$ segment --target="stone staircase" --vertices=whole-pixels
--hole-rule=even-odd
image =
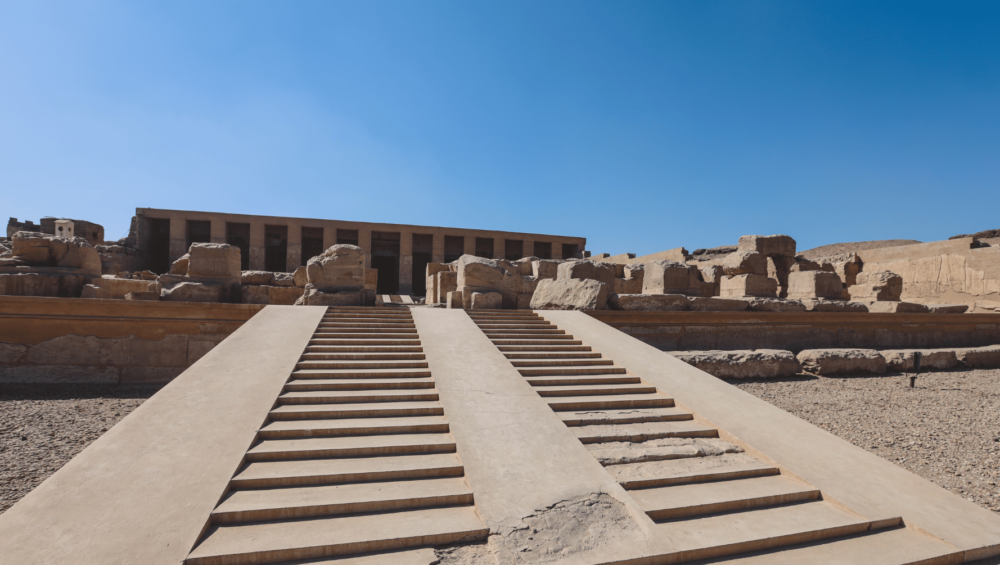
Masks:
[[[902,527],[901,517],[865,517],[828,498],[818,489],[747,453],[748,449],[720,437],[720,430],[677,405],[665,391],[658,390],[532,311],[470,311],[468,315],[552,409],[655,523],[654,536],[669,540],[674,550],[652,562],[675,563],[706,559],[745,563],[946,563],[954,560],[936,560],[951,550],[943,544]],[[789,548],[777,554],[734,556]],[[840,560],[852,555],[861,561]]]
[[[329,308],[260,430],[207,526],[206,533],[184,562],[190,565],[261,564],[379,552],[336,563],[427,563],[434,559],[430,546],[485,539],[488,532],[476,512],[471,488],[464,477],[464,470],[409,310],[376,308]]]

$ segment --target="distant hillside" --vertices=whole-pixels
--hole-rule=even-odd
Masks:
[[[1000,229],[995,229],[993,230],[987,230],[971,234],[958,235],[950,237],[949,239],[956,239],[969,237],[973,237],[979,239],[983,239],[1000,238]]]
[[[860,251],[880,248],[901,246],[922,243],[921,241],[906,239],[894,239],[890,240],[882,240],[859,242],[840,243],[825,245],[797,253],[808,259],[812,259],[844,254],[853,253]]]

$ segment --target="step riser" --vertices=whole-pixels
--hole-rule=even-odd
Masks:
[[[353,354],[362,355],[380,355],[403,354],[419,354],[423,359],[423,349],[419,346],[334,346],[330,345],[326,346],[307,346],[306,353],[313,354],[324,354],[347,355]]]
[[[742,511],[792,503],[818,500],[820,495],[819,491],[807,491],[805,492],[763,497],[680,508],[647,511],[647,515],[652,519],[659,521],[727,512]]]
[[[549,401],[549,406],[556,411],[606,410],[613,409],[654,408],[666,408],[673,407],[674,403],[672,399],[650,399],[652,400],[604,401],[572,402]]]
[[[362,361],[356,362],[326,362],[317,360],[306,363],[300,363],[296,365],[296,369],[400,369],[421,369],[428,368],[428,363],[424,361],[380,361],[366,362]]]
[[[270,520],[283,520],[373,512],[409,510],[432,507],[461,506],[473,504],[473,494],[467,494],[370,502],[310,506],[212,514],[212,522],[216,524],[230,524]]]
[[[580,443],[589,444],[623,442],[631,442],[635,443],[657,439],[674,438],[717,438],[719,433],[715,430],[700,430],[696,431],[672,432],[651,433],[633,436],[625,436],[579,437]]]
[[[418,433],[446,433],[450,432],[449,424],[423,424],[421,425],[376,427],[366,428],[362,427],[350,428],[304,430],[260,431],[259,436],[263,440],[274,439],[284,439],[357,436],[368,435],[392,435]]]
[[[529,361],[512,360],[511,363],[514,367],[543,367],[547,366],[564,367],[576,367],[613,366],[613,362],[609,360],[599,359],[585,359],[565,358],[563,359],[554,359],[550,361],[534,359]]]
[[[547,378],[543,379],[539,378],[529,378],[525,381],[534,386],[581,386],[611,384],[640,384],[641,380],[638,377],[626,376],[617,377],[577,378],[572,377],[556,378]]]
[[[420,346],[420,340],[402,339],[318,339],[310,339],[309,347],[324,346],[362,346],[377,347],[381,346],[390,347],[400,347],[405,346],[416,347]]]
[[[315,384],[299,384],[293,385],[289,384],[284,387],[284,392],[307,392],[330,391],[392,390],[405,389],[431,389],[435,387],[433,382],[416,381],[410,382],[402,381],[395,383],[375,383],[369,384],[359,383],[339,384],[335,383]]]
[[[300,420],[346,418],[370,418],[424,416],[444,416],[443,408],[438,407],[426,408],[393,409],[388,402],[386,409],[353,411],[349,410],[324,410],[293,412],[272,412],[269,416],[271,420]]]
[[[652,394],[656,392],[655,387],[644,387],[642,388],[612,389],[604,388],[593,388],[589,389],[583,388],[574,388],[563,391],[557,390],[536,390],[540,396],[547,398],[551,397],[578,396],[611,396],[631,394]]]
[[[398,480],[457,477],[464,476],[464,466],[453,466],[430,469],[404,470],[383,472],[355,473],[332,475],[324,475],[243,480],[233,478],[231,485],[233,489],[247,489],[301,486],[311,486],[371,482],[382,482]]]
[[[780,471],[776,467],[767,469],[757,469],[723,473],[696,475],[681,477],[649,479],[620,482],[621,486],[627,490],[633,490],[690,484],[726,480],[774,476],[780,475]]]
[[[531,351],[537,349],[509,349],[510,346],[527,346],[538,347],[547,346],[551,347],[574,346],[583,346],[582,342],[577,340],[567,339],[558,341],[540,340],[499,339],[495,339],[491,342],[502,351]],[[563,351],[563,349],[555,349],[558,351]],[[567,349],[564,351],[569,351],[572,349]]]
[[[590,375],[613,374],[628,374],[624,368],[610,367],[587,368],[583,367],[570,367],[566,368],[517,369],[522,376],[550,376],[573,375]]]
[[[638,423],[646,423],[670,421],[688,421],[693,420],[693,414],[677,414],[675,415],[665,415],[655,419],[642,417],[630,418],[626,417],[618,418],[611,418],[606,420],[598,421],[568,420],[563,420],[564,424],[570,427],[577,427],[585,425],[603,425],[616,424],[620,425]]]
[[[292,373],[292,377],[299,379],[319,378],[324,379],[354,379],[375,378],[379,379],[400,378],[430,378],[432,373],[428,370],[392,371],[380,372],[370,372],[363,370],[349,370],[339,371],[327,369],[299,369]],[[302,372],[307,370],[315,372]]]
[[[388,396],[373,395],[355,396],[339,396],[335,395],[300,398],[283,398],[279,397],[278,401],[279,405],[336,404],[367,403],[419,402],[426,402],[438,400],[438,393],[414,393],[408,394]]]
[[[356,457],[369,457],[395,455],[439,453],[456,453],[456,445],[452,444],[411,445],[401,446],[387,446],[356,448],[308,450],[264,453],[247,453],[247,462],[284,461],[308,459]]]
[[[421,361],[425,360],[425,354],[418,352],[409,353],[403,352],[365,353],[359,352],[355,353],[317,352],[313,352],[307,351],[302,357],[302,361],[395,361],[399,362],[404,361]]]

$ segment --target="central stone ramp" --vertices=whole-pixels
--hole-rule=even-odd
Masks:
[[[892,544],[898,543],[900,537],[923,541],[920,536],[906,530],[884,530],[902,525],[898,517],[878,516],[873,520],[826,500],[819,489],[746,452],[745,448],[719,438],[719,430],[687,410],[677,408],[672,397],[532,311],[469,311],[469,316],[526,380],[657,525],[657,534],[672,547],[665,554],[655,549],[656,539],[647,550],[651,557],[659,553],[660,560],[650,562],[675,563],[827,540],[875,531],[893,532]],[[865,563],[915,563],[953,553],[955,549],[937,542],[923,545],[915,560],[897,561],[898,551],[883,548],[883,559]],[[867,544],[878,543],[874,536],[865,540]]]
[[[335,561],[339,563],[429,563],[435,555],[427,550],[396,551],[486,538],[487,532],[474,507],[473,493],[468,484],[418,334],[408,310],[389,310],[378,308],[332,308],[327,311],[246,456],[245,463],[230,482],[229,491],[212,513],[209,532],[184,562],[190,565],[258,564],[368,553],[380,554]]]

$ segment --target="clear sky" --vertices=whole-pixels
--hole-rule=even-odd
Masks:
[[[800,250],[827,243],[895,238],[933,240],[1000,226],[1000,2],[753,1],[407,1],[196,1],[140,2],[1,0],[0,5],[0,215],[36,220],[47,214],[101,222],[110,240],[125,236],[136,206],[541,232],[587,237],[591,252],[648,253],[683,245],[692,249],[735,243],[741,233],[787,233],[798,240]]]

